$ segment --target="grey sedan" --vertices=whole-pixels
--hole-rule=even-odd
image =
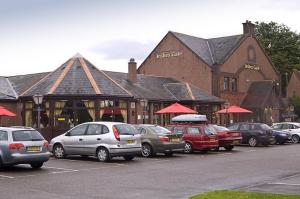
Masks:
[[[142,156],[146,157],[150,157],[155,155],[157,153],[163,153],[168,156],[172,155],[174,151],[183,151],[184,149],[185,143],[182,139],[182,134],[176,134],[163,127],[156,125],[145,124],[141,124],[139,125],[135,125],[142,137]]]
[[[4,166],[8,166],[20,164],[30,164],[34,168],[38,168],[42,167],[43,163],[49,160],[50,156],[50,152],[48,150],[48,143],[39,132],[32,128],[20,127],[18,128],[0,127],[0,169],[4,169]]]

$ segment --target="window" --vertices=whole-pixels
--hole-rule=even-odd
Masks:
[[[277,124],[272,127],[272,128],[276,130],[283,128],[281,126],[283,125],[279,124]]]
[[[229,130],[234,130],[232,131],[237,130],[238,130],[239,125],[238,124],[228,127]]]
[[[163,127],[159,126],[149,126],[148,128],[152,130],[154,133],[161,134],[171,133],[169,130]]]
[[[223,86],[224,91],[229,91],[229,77],[224,77],[224,88]]]
[[[176,133],[181,134],[179,133],[183,134],[184,132],[184,128],[182,127],[174,127],[174,128],[173,132]]]
[[[300,127],[296,125],[293,125],[293,129],[299,129]]]
[[[86,134],[89,135],[100,135],[102,132],[102,125],[96,124],[90,124],[89,126]]]
[[[137,129],[140,134],[145,134],[146,132],[147,131],[143,128],[139,127]]]
[[[72,129],[69,133],[70,136],[79,136],[84,134],[86,130],[87,126],[88,125],[82,125],[78,126]]]
[[[215,130],[211,127],[205,127],[204,130],[205,134],[208,135],[212,135],[217,134]]]
[[[120,135],[131,135],[138,134],[137,129],[133,126],[129,124],[119,124],[112,126],[115,127],[118,131]]]
[[[236,92],[237,90],[237,78],[232,78],[231,81],[231,91]]]
[[[187,127],[187,133],[190,134],[200,134],[200,132],[198,128],[193,127],[189,127],[188,129]]]
[[[0,141],[7,141],[8,139],[8,135],[6,131],[4,131],[0,130]]]
[[[243,124],[240,126],[240,130],[244,131],[242,130],[246,131],[244,130],[249,130],[249,125],[247,124]]]
[[[14,141],[40,141],[44,140],[44,139],[41,134],[37,131],[33,130],[17,130],[19,131],[14,131],[12,132],[12,136]]]

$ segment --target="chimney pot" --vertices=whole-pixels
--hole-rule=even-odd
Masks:
[[[131,58],[128,63],[128,80],[133,83],[136,83],[137,81],[137,63],[136,63],[134,58]]]
[[[247,34],[254,35],[254,30],[255,26],[251,21],[247,20],[245,21],[247,22],[243,23],[243,34]]]

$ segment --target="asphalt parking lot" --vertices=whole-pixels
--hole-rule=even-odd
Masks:
[[[154,158],[147,159],[139,157],[132,161],[125,161],[121,158],[114,159],[109,163],[101,163],[93,158],[82,158],[78,156],[70,157],[67,159],[59,160],[52,158],[40,170],[32,170],[28,165],[19,165],[0,172],[0,183],[1,199],[30,198],[30,199],[41,198],[74,199],[93,198],[186,198],[191,195],[206,191],[226,189],[296,194],[300,194],[300,153],[299,155],[300,144],[289,144],[282,146],[259,147],[253,148],[244,146],[238,147],[233,152],[210,152],[206,154],[198,153],[188,155],[186,154],[176,154],[172,157],[158,156]]]

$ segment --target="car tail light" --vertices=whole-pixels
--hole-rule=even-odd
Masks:
[[[115,127],[113,127],[113,133],[115,137],[119,142],[120,140],[120,135],[118,129]]]
[[[9,149],[12,150],[19,150],[21,148],[25,146],[21,143],[12,143],[10,144],[9,145]]]
[[[44,140],[43,148],[44,146],[44,148],[48,148],[49,146],[49,145],[48,141]]]
[[[166,136],[159,136],[160,141],[165,142],[169,142],[169,138]]]

